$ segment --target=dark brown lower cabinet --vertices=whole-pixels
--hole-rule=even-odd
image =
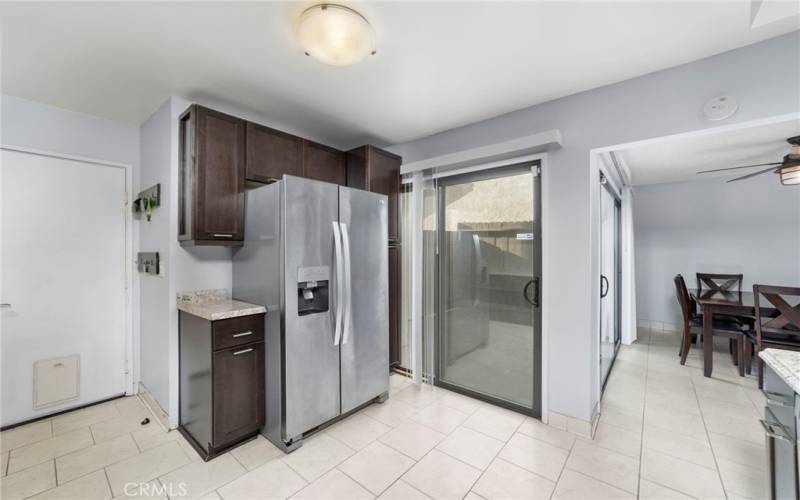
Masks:
[[[180,419],[179,430],[206,461],[227,449],[256,434],[264,424],[265,414],[265,389],[264,314],[212,321],[180,311]]]

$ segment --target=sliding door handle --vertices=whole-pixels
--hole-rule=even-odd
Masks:
[[[601,275],[600,297],[603,298],[607,296],[610,287],[609,282],[606,276],[605,275]],[[605,291],[604,288],[604,283],[605,285]]]
[[[540,303],[540,279],[536,277],[527,282],[523,290],[523,294],[526,301],[535,307],[539,307]],[[529,292],[532,285],[534,288],[534,294],[532,298],[530,297]]]

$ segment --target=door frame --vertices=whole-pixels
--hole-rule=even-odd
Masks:
[[[433,371],[432,384],[443,388],[502,407],[541,419],[547,413],[544,409],[545,393],[544,375],[546,372],[544,362],[545,331],[543,327],[545,318],[545,301],[540,299],[538,310],[533,312],[533,384],[532,407],[528,408],[510,401],[443,381],[440,377],[440,340],[443,333],[444,315],[440,311],[443,290],[441,284],[443,270],[441,266],[442,253],[438,250],[442,247],[442,233],[440,223],[444,220],[442,188],[451,182],[445,182],[436,186],[436,217],[437,225],[434,291],[436,317],[433,345]],[[534,252],[534,274],[538,270],[540,297],[544,296],[545,287],[544,270],[544,227],[545,201],[543,197],[543,157],[538,156],[533,158],[513,160],[499,164],[494,164],[454,171],[436,177],[456,181],[468,182],[505,176],[503,172],[522,172],[528,171],[532,173],[534,213],[538,215],[534,222],[534,233],[539,233],[534,243],[538,251]],[[462,182],[452,182],[457,185]]]
[[[126,208],[124,212],[124,252],[125,258],[123,263],[124,277],[125,310],[124,357],[123,379],[124,383],[125,395],[132,395],[138,393],[138,386],[136,382],[139,378],[138,350],[135,343],[138,338],[136,334],[134,318],[134,310],[138,308],[138,299],[134,304],[134,297],[138,297],[139,287],[139,281],[138,274],[133,272],[135,250],[139,249],[138,245],[134,246],[133,231],[134,233],[133,214],[129,207],[132,199],[133,177],[133,168],[131,164],[120,163],[86,157],[5,144],[0,144],[0,150],[53,158],[90,164],[112,168],[118,168],[123,170],[125,179],[125,192],[123,201]]]
[[[614,246],[615,262],[615,274],[613,278],[615,283],[615,292],[614,296],[616,317],[614,323],[615,329],[613,355],[609,368],[608,376],[610,376],[621,345],[622,307],[622,295],[621,291],[622,279],[622,229],[621,225],[622,205],[621,197],[617,190],[612,186],[611,181],[602,170],[600,176],[600,190],[601,208],[598,212],[599,218],[600,238],[598,247],[600,263],[600,270],[602,275],[603,247],[602,195],[603,189],[613,198],[615,209],[615,224],[616,230]],[[602,311],[603,297],[600,297],[600,303],[598,328],[599,346],[598,353],[599,375],[601,383],[601,397],[609,377],[603,378],[602,365],[602,336],[603,332]]]

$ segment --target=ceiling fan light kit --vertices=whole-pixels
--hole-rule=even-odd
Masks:
[[[779,174],[782,185],[800,185],[800,136],[794,136],[785,139],[791,146],[790,153],[784,156],[782,162],[765,163],[725,168],[700,171],[696,174],[700,174],[733,170],[763,166],[769,166],[768,168],[726,181],[726,183],[734,182],[754,177],[769,172]]]
[[[369,55],[375,54],[374,35],[372,28],[366,18],[356,11],[343,5],[322,3],[315,5],[307,9],[301,14],[296,31],[298,39],[306,54],[325,64],[337,66],[346,66],[360,62]]]
[[[800,184],[800,163],[793,166],[783,167],[780,169],[781,183],[784,185],[796,185]]]

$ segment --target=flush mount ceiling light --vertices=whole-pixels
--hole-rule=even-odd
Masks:
[[[375,53],[374,42],[374,33],[368,21],[356,11],[347,7],[336,4],[319,4],[306,9],[301,15],[297,28],[297,36],[306,54],[326,64],[340,66],[351,65],[361,61],[367,56]]]

